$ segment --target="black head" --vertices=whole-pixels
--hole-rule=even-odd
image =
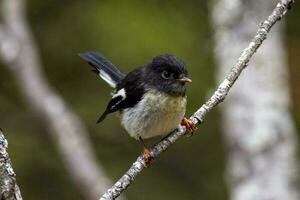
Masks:
[[[147,84],[151,87],[167,93],[174,96],[184,96],[186,91],[186,83],[191,82],[186,68],[183,62],[177,58],[171,55],[165,54],[166,55],[161,55],[154,57],[152,61],[145,67],[145,79]]]

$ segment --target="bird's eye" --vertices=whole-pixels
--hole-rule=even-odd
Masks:
[[[162,78],[166,79],[170,79],[171,77],[171,73],[170,73],[167,71],[163,71],[161,75],[162,77]]]

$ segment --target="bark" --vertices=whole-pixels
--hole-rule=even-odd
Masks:
[[[277,5],[270,16],[261,24],[256,34],[246,49],[245,48],[235,65],[232,67],[229,73],[219,86],[215,93],[213,95],[202,107],[191,116],[190,120],[197,126],[203,121],[206,114],[224,100],[232,86],[240,75],[240,74],[247,65],[250,59],[266,38],[268,32],[271,28],[277,21],[281,19],[286,12],[291,6],[293,2],[292,0],[281,0]],[[138,174],[140,174],[145,167],[145,162],[142,156],[137,158],[137,159],[126,173],[99,199],[104,200],[114,199],[118,197],[134,180]],[[150,150],[152,154],[156,157],[165,150],[178,139],[185,134],[186,130],[185,127],[182,127],[177,130],[173,131],[170,135],[156,145]],[[252,84],[250,81],[248,84]]]
[[[280,200],[285,199],[294,200],[299,199],[295,185],[297,174],[295,150],[296,146],[295,130],[290,113],[290,98],[288,82],[288,70],[283,41],[283,23],[273,29],[264,45],[249,63],[250,67],[246,76],[241,77],[238,84],[232,89],[231,94],[222,108],[223,124],[227,148],[227,179],[230,189],[231,199],[238,200]],[[274,1],[256,0],[216,0],[212,15],[215,32],[215,53],[218,66],[218,80],[222,80],[223,76],[232,64],[242,48],[247,45],[250,38],[249,34],[255,30],[260,19],[266,15],[273,5]]]
[[[8,143],[0,128],[0,200],[22,200],[22,198],[21,193],[18,186],[16,182],[16,175],[12,167],[8,152],[7,153],[8,147]]]
[[[28,24],[25,13],[25,2],[21,0],[2,0],[2,11],[3,23],[0,30],[0,55],[7,67],[11,72],[18,84],[28,105],[46,127],[52,138],[54,143],[56,143],[60,154],[73,183],[77,186],[79,192],[87,199],[97,199],[101,193],[105,191],[111,183],[105,174],[103,168],[95,161],[97,160],[91,146],[87,131],[77,115],[73,113],[63,100],[51,87],[47,81],[42,71],[42,65],[40,61],[39,53]]]

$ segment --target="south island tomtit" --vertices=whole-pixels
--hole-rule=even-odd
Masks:
[[[183,62],[174,56],[167,54],[154,57],[149,63],[130,72],[126,75],[122,72],[102,55],[95,52],[86,52],[78,55],[84,60],[87,61],[90,66],[92,66],[92,70],[97,74],[113,88],[112,97],[103,113],[96,123],[103,121],[108,114],[118,111],[120,112],[121,123],[130,136],[141,141],[144,147],[144,156],[145,160],[151,160],[152,157],[149,151],[145,146],[143,139],[149,138],[160,135],[165,135],[178,128],[179,124],[186,126],[189,132],[193,131],[194,127],[192,123],[184,117],[186,110],[187,97],[186,96],[186,84],[191,82],[186,67]]]

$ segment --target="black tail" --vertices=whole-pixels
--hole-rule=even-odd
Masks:
[[[118,83],[125,77],[125,74],[123,73],[115,66],[102,55],[100,53],[94,52],[85,52],[87,53],[82,53],[78,55],[84,60],[87,61],[89,65],[90,65],[94,68],[91,70],[97,74],[112,87],[115,88]]]

